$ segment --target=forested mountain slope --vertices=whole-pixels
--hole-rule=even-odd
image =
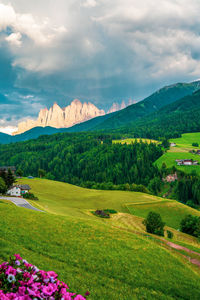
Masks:
[[[194,132],[200,131],[200,90],[191,95],[187,96],[173,103],[162,108],[157,112],[149,115],[141,120],[140,121],[129,124],[129,127],[125,127],[122,131],[126,132],[130,132],[139,137],[155,138],[164,137],[164,136],[168,138],[180,136],[181,133]]]
[[[159,109],[184,97],[191,94],[196,91],[200,88],[200,81],[189,83],[190,84],[184,83],[180,83],[168,86],[161,89],[156,92],[142,101],[139,102],[133,105],[129,106],[125,109],[120,111],[95,127],[95,129],[113,129],[125,126],[131,122],[135,121],[142,118],[150,113],[158,111]]]

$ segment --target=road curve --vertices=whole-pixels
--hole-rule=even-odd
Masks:
[[[0,199],[10,201],[16,205],[17,206],[22,207],[33,210],[43,212],[43,211],[38,209],[31,205],[28,201],[23,198],[14,197],[0,196]]]

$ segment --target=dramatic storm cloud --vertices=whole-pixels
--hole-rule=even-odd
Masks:
[[[199,16],[200,6],[200,0],[144,0],[140,1],[134,0],[44,0],[24,1],[26,0],[6,1],[0,0],[0,127],[16,124],[18,120],[31,116],[36,116],[39,109],[45,106],[50,106],[55,100],[62,106],[66,106],[72,99],[89,100],[101,108],[108,108],[112,102],[130,98],[138,100],[164,85],[176,82],[195,80],[200,77],[200,20]]]

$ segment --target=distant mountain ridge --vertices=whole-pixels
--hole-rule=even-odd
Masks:
[[[136,102],[130,98],[127,104],[122,100],[121,104],[114,102],[110,108],[107,113],[102,109],[97,108],[95,105],[89,102],[88,103],[84,102],[83,105],[77,98],[71,102],[71,104],[63,108],[61,108],[56,102],[49,110],[46,108],[40,110],[37,120],[28,119],[18,124],[18,130],[12,134],[14,135],[21,134],[33,128],[38,127],[45,127],[64,128],[68,128],[73,126],[84,122],[94,118],[115,112],[121,110]]]
[[[58,129],[50,127],[36,127],[22,134],[11,136],[0,133],[0,143],[9,143],[27,140],[39,137],[41,135],[48,135],[61,132],[72,132],[95,131],[111,131],[115,130],[122,131],[136,132],[135,129],[139,132],[144,135],[145,129],[147,133],[151,128],[149,127],[156,128],[162,125],[162,128],[170,126],[167,116],[169,113],[175,120],[177,116],[173,110],[179,111],[178,115],[180,119],[183,113],[184,107],[188,109],[186,113],[191,119],[191,113],[188,112],[195,107],[195,116],[200,116],[199,108],[197,104],[198,102],[198,96],[194,102],[193,100],[194,96],[199,94],[198,90],[200,87],[200,82],[194,82],[190,83],[180,83],[165,87],[156,92],[142,101],[138,103],[129,106],[123,110],[108,114],[102,115],[68,128],[60,128]],[[176,119],[173,123],[177,124]],[[188,128],[187,126],[183,126],[183,128]],[[165,120],[165,125],[162,121]],[[185,116],[184,121],[185,123]]]
[[[105,111],[99,109],[93,104],[89,102],[88,103],[84,102],[83,105],[77,98],[71,102],[71,104],[66,107],[62,108],[56,103],[48,110],[47,108],[40,110],[37,120],[32,120],[28,119],[27,121],[19,123],[18,126],[18,131],[14,134],[20,134],[35,127],[45,127],[49,126],[57,128],[67,128],[95,117],[105,115]]]

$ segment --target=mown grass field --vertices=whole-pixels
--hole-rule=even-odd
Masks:
[[[136,138],[126,138],[128,139],[114,140],[113,139],[113,143],[117,143],[126,144],[124,143],[129,144],[136,142],[134,141],[140,142],[138,141],[142,140],[142,142],[147,142],[148,144],[151,143],[159,143],[158,141],[150,139],[144,139],[140,138],[142,139]]]
[[[200,132],[195,132],[197,133],[189,133],[183,134],[181,138],[173,139],[170,140],[170,142],[173,142],[177,144],[178,145],[174,148],[178,148],[193,149],[198,149],[198,147],[196,147],[192,146],[192,143],[197,142],[199,145],[200,147]]]
[[[32,201],[33,205],[42,208],[45,212],[30,211],[26,209],[17,207],[8,202],[0,201],[0,261],[5,260],[14,253],[19,253],[25,258],[42,269],[57,271],[61,280],[66,281],[72,290],[77,291],[83,294],[88,289],[91,293],[90,299],[168,299],[200,299],[200,274],[197,268],[188,262],[175,252],[167,249],[160,244],[139,234],[139,232],[143,232],[142,218],[127,214],[127,204],[140,202],[139,206],[143,206],[142,202],[152,203],[152,207],[162,199],[154,196],[139,193],[112,191],[101,191],[89,190],[63,183],[40,179],[22,179],[21,182],[29,184],[35,194],[39,197],[39,201]],[[100,209],[103,208],[113,208],[120,212],[107,221],[96,217],[89,212],[93,209]],[[182,242],[192,245],[194,239],[179,233],[182,237]],[[199,248],[197,242],[194,247]]]
[[[198,147],[193,147],[191,143],[196,142],[200,144],[200,133],[186,133],[188,134],[183,134],[181,138],[174,139],[170,140],[171,144],[172,142],[176,143],[176,147],[171,147],[170,150],[165,153],[156,161],[156,165],[160,168],[164,162],[170,169],[170,167],[175,166],[186,173],[191,173],[192,171],[196,171],[200,176],[200,165],[188,166],[177,166],[176,162],[174,161],[177,159],[191,159],[196,160],[200,162],[200,156],[195,154],[189,153],[189,151],[193,149],[197,151]]]
[[[104,209],[109,208],[117,210],[119,212],[128,212],[126,205],[127,203],[142,202],[149,202],[156,201],[158,198],[155,196],[137,192],[115,191],[105,191],[99,190],[85,189],[80,187],[65,183],[43,179],[23,179],[18,181],[19,183],[28,184],[31,186],[31,191],[39,198],[39,202],[35,201],[31,203],[35,205],[41,209],[51,213],[63,215],[71,215],[85,218],[89,218],[86,212],[91,210],[98,209]]]
[[[126,205],[130,213],[137,216],[141,217],[146,218],[146,217],[150,211],[154,211],[160,214],[162,218],[162,219],[166,224],[168,226],[176,229],[180,229],[180,223],[183,218],[187,215],[189,214],[196,215],[200,217],[200,212],[176,201],[170,200],[161,200],[163,201],[158,201],[154,203],[142,203]]]

